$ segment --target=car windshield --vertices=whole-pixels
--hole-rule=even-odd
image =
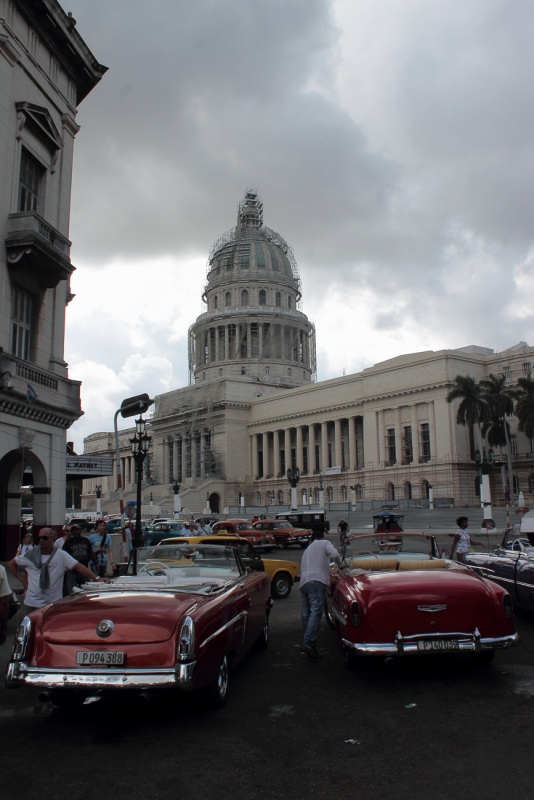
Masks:
[[[351,536],[343,548],[344,562],[352,568],[357,568],[360,560],[363,569],[368,559],[380,559],[389,557],[397,561],[410,560],[426,560],[439,557],[439,549],[434,536],[426,534],[408,534],[400,533],[376,534]]]
[[[237,580],[244,574],[245,570],[234,547],[228,546],[180,543],[137,548],[137,573],[134,572],[134,560],[131,556],[126,576],[117,578],[109,584],[99,584],[99,588],[108,591],[129,589],[197,592],[204,594],[212,593]]]

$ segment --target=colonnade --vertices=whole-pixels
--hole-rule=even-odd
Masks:
[[[214,465],[213,460],[211,430],[204,428],[192,432],[165,437],[160,441],[162,473],[162,483],[171,483],[174,478],[180,482],[188,478],[202,478],[213,474]]]
[[[310,349],[309,330],[301,326],[288,323],[248,321],[212,325],[197,332],[195,341],[197,350],[195,362],[199,365],[211,364],[228,361],[270,358],[298,363],[311,368],[312,355]]]

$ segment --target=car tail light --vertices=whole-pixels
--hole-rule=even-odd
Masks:
[[[360,608],[358,603],[354,601],[351,603],[350,612],[350,616],[352,624],[357,627],[360,624],[361,618]]]
[[[513,618],[514,613],[513,610],[513,602],[510,594],[505,594],[503,598],[503,607],[504,613],[507,618]]]
[[[186,661],[190,660],[194,651],[194,624],[193,619],[189,616],[187,616],[184,621],[181,628],[178,644],[178,659],[181,661]]]
[[[12,651],[12,660],[19,661],[25,658],[29,650],[29,645],[32,627],[31,621],[29,617],[24,617],[18,628],[16,633]]]

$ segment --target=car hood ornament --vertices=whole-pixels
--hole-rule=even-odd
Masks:
[[[434,613],[448,609],[446,604],[435,604],[433,605],[421,605],[417,606],[417,610],[423,612]]]
[[[106,638],[110,636],[114,629],[114,625],[113,621],[109,620],[102,620],[97,624],[96,631],[97,635],[103,638]]]

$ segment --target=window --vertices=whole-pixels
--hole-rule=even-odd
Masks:
[[[510,438],[509,442],[510,446],[510,454],[516,456],[517,454],[517,439],[515,435],[511,435]]]
[[[426,462],[431,459],[430,438],[430,432],[428,423],[423,423],[420,428],[421,442],[421,446],[420,451],[421,455],[420,460],[422,462]]]
[[[524,374],[526,377],[530,377],[531,373],[531,363],[529,362],[523,364],[523,368]]]
[[[218,296],[216,296],[215,295],[213,303],[215,305],[213,306],[216,311],[218,308]]]
[[[507,381],[508,381],[510,377],[510,366],[505,366],[503,369],[503,376],[506,382]]]
[[[248,306],[249,302],[249,294],[248,290],[245,289],[241,291],[241,306]]]
[[[34,212],[38,210],[39,204],[39,194],[42,180],[45,171],[38,161],[31,156],[23,148],[21,156],[21,160],[19,182],[18,212]]]
[[[288,298],[288,308],[291,309],[293,308],[293,299],[291,295],[289,295]]]
[[[389,466],[396,464],[396,454],[395,433],[395,429],[391,428],[386,430],[386,465]]]
[[[276,292],[275,299],[275,304],[277,307],[281,307],[281,294],[280,292]]]
[[[17,287],[14,287],[12,291],[11,341],[11,351],[13,355],[26,361],[30,360],[32,332],[33,308],[33,296]]]
[[[227,291],[225,295],[225,307],[230,307],[231,305],[231,292]]]
[[[412,463],[413,459],[412,426],[404,426],[402,433],[402,464],[408,464]]]
[[[266,305],[266,291],[262,289],[262,290],[259,291],[259,305],[262,306]]]

